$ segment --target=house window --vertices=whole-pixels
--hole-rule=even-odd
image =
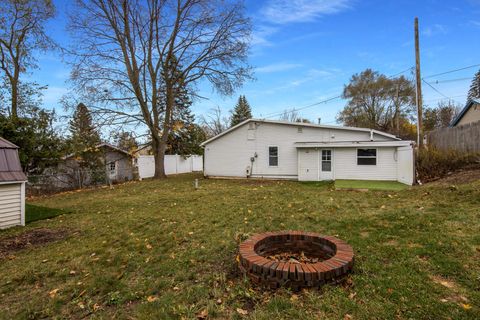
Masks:
[[[302,133],[303,132],[303,128],[302,127],[298,127],[297,131],[298,133]]]
[[[322,150],[322,171],[326,172],[330,172],[331,170],[331,159],[332,153],[331,155],[331,150]]]
[[[274,167],[278,166],[278,147],[274,146],[270,146],[269,149],[269,166]]]
[[[357,149],[357,165],[376,165],[377,159],[377,149]]]

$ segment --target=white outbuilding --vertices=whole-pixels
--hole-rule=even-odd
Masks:
[[[12,143],[0,137],[0,228],[5,228],[18,225],[25,225],[25,191],[26,177],[21,168],[18,152],[18,147]]]
[[[402,140],[390,134],[371,129],[323,125],[254,119],[249,119],[202,143],[204,150],[204,175],[208,177],[249,177],[256,178],[289,179],[303,181],[317,181],[342,179],[398,181],[411,186],[414,182],[414,142]]]

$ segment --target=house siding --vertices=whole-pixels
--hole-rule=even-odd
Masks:
[[[475,122],[480,121],[480,105],[478,104],[473,104],[469,109],[462,117],[458,122],[456,125],[457,126],[465,125],[466,124]]]
[[[0,228],[5,228],[17,225],[24,225],[24,183],[13,183],[11,184],[0,184]]]
[[[334,167],[335,179],[371,180],[384,180],[397,181],[397,162],[395,159],[396,148],[390,147],[381,147],[377,148],[377,161],[376,165],[357,165],[357,148],[336,148],[334,152]]]
[[[258,122],[249,122],[221,137],[206,144],[205,149],[205,156],[204,175],[209,176],[238,177],[246,177],[246,168],[251,165],[250,158],[257,155],[252,167],[252,177],[262,177],[298,179],[298,157],[295,143],[304,141],[327,142],[358,141],[370,141],[370,132],[356,131],[344,129],[313,127],[303,126],[300,134],[298,125],[289,125]],[[268,161],[268,146],[278,146],[278,166],[270,168]],[[374,141],[388,141],[393,139],[374,133]],[[396,181],[396,168],[392,174],[387,175]],[[378,176],[387,177],[386,173],[382,171]],[[356,165],[356,158],[354,164]]]

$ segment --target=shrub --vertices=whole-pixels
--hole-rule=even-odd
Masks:
[[[431,181],[443,177],[449,173],[468,167],[480,164],[480,153],[469,153],[452,150],[441,150],[433,148],[425,148],[417,150],[416,157],[416,167],[417,179],[423,182]]]

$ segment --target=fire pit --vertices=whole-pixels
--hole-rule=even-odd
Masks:
[[[318,287],[328,282],[335,282],[341,279],[352,270],[354,258],[353,249],[345,242],[332,236],[323,236],[315,233],[295,231],[287,231],[285,232],[269,232],[253,236],[244,242],[240,244],[239,257],[239,267],[255,284],[267,286],[273,289],[283,286],[297,290],[308,287]]]

